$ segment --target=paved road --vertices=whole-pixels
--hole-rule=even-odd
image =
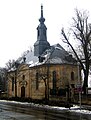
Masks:
[[[11,111],[3,111],[1,112],[0,113],[0,120],[37,120],[34,116],[25,114],[23,113],[19,113]]]
[[[3,105],[5,104],[0,104],[1,108],[0,113],[0,120],[69,120],[67,119],[62,115],[61,117],[59,117],[61,116],[54,113],[49,112],[51,113],[49,113],[46,111],[42,111],[38,110],[40,111],[34,109],[21,107],[19,106],[20,107],[16,106],[6,105],[7,104]]]
[[[34,108],[29,106],[26,107],[25,105],[21,105],[17,104],[13,103],[15,104],[11,103],[11,104],[7,102],[0,102],[0,109],[1,107],[0,112],[0,120],[78,120],[76,119],[81,120],[91,120],[91,116],[90,119],[86,116],[84,115],[80,116],[82,115],[75,114],[66,110],[65,111],[63,110],[60,112],[55,111],[57,110],[49,111],[45,109],[40,110],[39,108],[35,108],[34,106]]]

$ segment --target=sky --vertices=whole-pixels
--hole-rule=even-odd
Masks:
[[[89,16],[91,16],[91,0],[0,0],[0,67],[5,67],[6,63],[10,60],[14,59],[15,60],[22,55],[24,51],[30,50],[33,46],[35,42],[37,39],[37,31],[36,29],[39,24],[40,13],[41,5],[42,4],[43,5],[44,15],[45,19],[46,19],[45,23],[47,27],[47,38],[48,42],[52,45],[57,43],[62,44],[61,35],[61,28],[63,27],[68,28],[71,22],[75,12],[74,11],[75,7],[76,8],[80,10],[85,10],[89,11]]]

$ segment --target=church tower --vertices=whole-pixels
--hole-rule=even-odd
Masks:
[[[34,56],[38,56],[39,57],[44,51],[50,47],[50,45],[48,41],[47,40],[47,29],[44,23],[45,22],[45,18],[43,16],[43,7],[41,4],[41,16],[39,20],[40,23],[37,28],[37,40],[34,45]]]

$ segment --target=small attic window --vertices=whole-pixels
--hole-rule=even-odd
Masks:
[[[43,62],[45,59],[45,57],[43,57],[39,56],[38,59],[39,57],[39,62]]]
[[[26,57],[24,57],[23,60],[24,64],[26,60]]]
[[[71,60],[72,62],[72,55],[67,55],[66,54],[65,59],[70,62]]]

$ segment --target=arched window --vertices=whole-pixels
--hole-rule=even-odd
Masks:
[[[14,91],[14,77],[12,77],[12,91]]]
[[[36,73],[36,90],[38,90],[38,85],[39,87],[38,80],[38,73]]]
[[[53,89],[56,89],[56,71],[53,71]]]
[[[71,80],[74,80],[74,72],[72,70],[71,75]]]

